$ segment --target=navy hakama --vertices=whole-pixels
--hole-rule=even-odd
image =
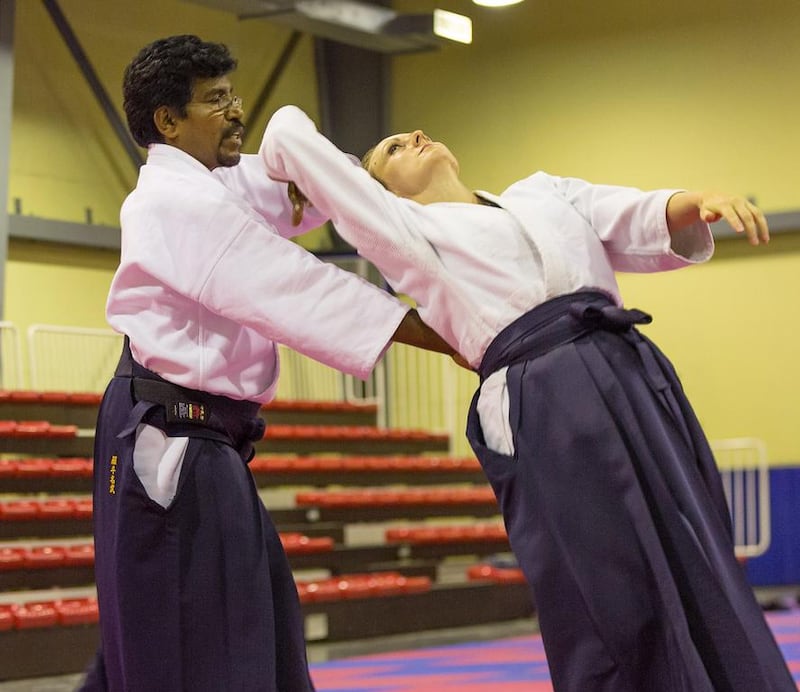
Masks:
[[[258,416],[260,405],[175,387],[131,360],[127,348],[115,377],[108,386],[100,409],[95,447],[94,504],[97,585],[100,609],[101,648],[82,689],[145,692],[307,692],[314,689],[307,668],[302,616],[294,580],[276,529],[261,501],[247,464],[253,453],[252,442],[263,435],[264,423]],[[149,497],[134,470],[132,461],[136,429],[141,422],[157,427],[174,437],[190,437],[173,502],[166,509]],[[183,406],[189,403],[203,407],[201,416]]]
[[[557,298],[535,308],[502,331],[489,347],[481,365],[481,379],[507,365],[511,426],[515,451],[513,458],[487,449],[481,431],[475,394],[468,418],[467,435],[497,495],[513,549],[533,592],[554,687],[559,692],[796,692],[796,687],[734,552],[727,506],[713,455],[670,362],[633,324],[650,321],[643,312],[618,308],[603,293],[583,292]]]

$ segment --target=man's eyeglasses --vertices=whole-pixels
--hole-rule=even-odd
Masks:
[[[226,112],[232,109],[241,109],[243,104],[242,97],[222,94],[220,96],[206,101],[196,102],[188,102],[210,107],[215,114]]]

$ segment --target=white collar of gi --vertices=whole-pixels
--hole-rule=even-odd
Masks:
[[[206,166],[186,152],[179,148],[171,145],[160,143],[155,143],[148,146],[147,164],[151,164],[173,168],[177,166],[191,168],[194,172],[203,173],[215,179],[212,172]]]

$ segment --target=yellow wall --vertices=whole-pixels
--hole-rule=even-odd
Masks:
[[[473,16],[475,41],[471,47],[450,46],[439,52],[395,58],[393,78],[393,130],[404,131],[419,127],[448,144],[460,161],[464,180],[474,187],[496,191],[538,169],[600,182],[650,187],[718,188],[753,196],[766,211],[800,210],[800,93],[794,86],[794,75],[800,74],[800,4],[793,0],[745,4],[739,0],[665,3],[685,13],[669,23],[646,13],[667,11],[659,4],[608,3],[580,3],[564,0],[560,15],[554,2],[528,2],[502,10],[483,10],[457,0],[442,7]],[[702,267],[659,275],[618,277],[627,303],[654,312],[656,322],[646,330],[672,359],[710,437],[758,436],[766,439],[771,459],[777,463],[800,461],[800,440],[794,428],[800,407],[800,374],[796,330],[800,309],[800,241],[797,235],[776,236],[768,252],[732,240],[721,243],[714,261]],[[425,6],[412,0],[402,6],[407,11]]]
[[[117,252],[84,249],[26,241],[15,241],[10,245],[6,276],[7,288],[5,319],[14,323],[21,329],[34,322],[58,325],[107,328],[104,316],[104,308],[112,271],[118,260]]]
[[[716,187],[753,196],[768,211],[800,209],[800,193],[796,163],[800,158],[800,91],[794,88],[793,76],[800,73],[800,4],[793,0],[759,3],[757,12],[740,12],[738,0],[705,2],[730,9],[714,19],[672,29],[643,25],[628,33],[550,36],[540,24],[539,8],[548,2],[527,2],[501,10],[482,10],[463,0],[451,0],[446,6],[474,16],[475,43],[469,47],[452,44],[441,51],[395,58],[393,77],[393,129],[400,131],[420,127],[446,142],[460,160],[465,183],[497,190],[537,169],[604,182],[651,187]],[[580,6],[605,4],[564,1],[565,12]],[[610,5],[633,5],[618,0]]]
[[[797,303],[800,268],[800,233],[775,237],[768,253],[760,253],[756,260],[745,245],[731,239],[720,243],[716,257],[708,264],[673,273],[620,276],[620,284],[631,305],[642,305],[655,315],[654,323],[643,330],[671,357],[709,437],[716,438],[754,436],[766,440],[771,459],[776,462],[797,463],[800,459],[800,447],[795,424],[800,408],[800,363],[798,356],[796,325],[800,310]]]
[[[421,127],[448,143],[461,161],[466,183],[495,191],[536,169],[603,182],[641,186],[715,187],[754,196],[767,212],[800,209],[800,187],[795,165],[800,159],[800,98],[792,77],[800,73],[800,4],[793,0],[765,0],[757,5],[743,0],[675,0],[669,3],[588,3],[575,0],[529,0],[505,10],[481,10],[465,0],[447,0],[437,5],[474,17],[475,43],[393,59],[392,117],[394,130]],[[657,320],[647,330],[673,359],[710,437],[763,436],[776,463],[800,461],[800,443],[793,430],[799,402],[800,368],[794,347],[800,253],[797,235],[782,235],[766,253],[729,240],[721,243],[717,257],[705,267],[654,276],[620,276],[627,303],[653,311]],[[22,199],[23,213],[80,222],[90,206],[97,222],[116,226],[119,205],[134,181],[133,171],[40,2],[17,2],[15,49],[16,71],[9,210],[14,196]],[[174,0],[140,0],[136,3],[61,0],[62,7],[118,108],[121,70],[141,45],[163,34],[189,32],[228,43],[241,60],[236,86],[247,102],[255,99],[290,31],[261,21],[236,22],[232,16]],[[116,259],[107,253],[66,252],[62,264],[38,256],[34,248],[12,243],[6,281],[6,317],[22,324],[43,321],[89,325],[102,324],[102,307]],[[311,41],[305,38],[268,107],[292,101],[316,116],[316,92]],[[431,9],[428,0],[400,0],[398,10]],[[57,309],[47,296],[58,295]]]

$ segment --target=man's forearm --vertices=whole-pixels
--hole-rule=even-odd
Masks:
[[[416,310],[408,311],[395,332],[392,339],[393,341],[453,356],[455,353],[454,349],[426,324],[422,320]]]

